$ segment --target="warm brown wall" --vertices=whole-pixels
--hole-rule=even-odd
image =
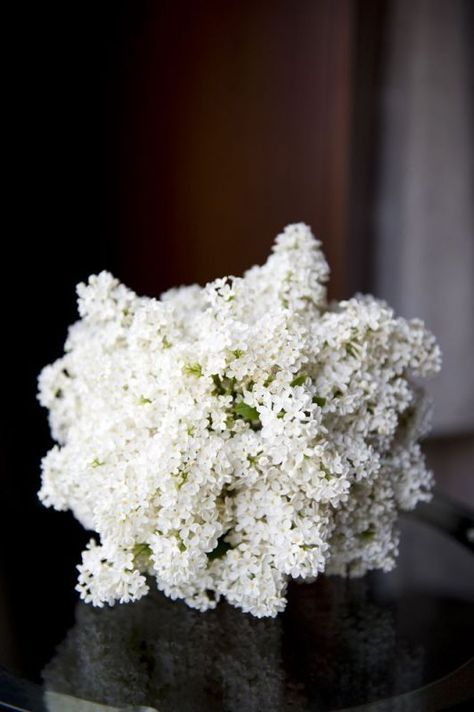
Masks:
[[[123,92],[123,122],[116,138],[121,148],[118,167],[121,195],[121,234],[128,265],[125,277],[138,290],[154,295],[174,283],[203,282],[225,273],[238,274],[251,264],[265,260],[274,235],[290,221],[306,221],[323,241],[333,272],[331,291],[334,296],[344,295],[347,254],[351,103],[351,63],[354,5],[348,0],[301,0],[297,2],[259,2],[151,3],[138,22],[126,59],[126,79]]]

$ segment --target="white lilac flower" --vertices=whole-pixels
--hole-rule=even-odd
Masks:
[[[284,609],[288,578],[313,580],[321,572],[358,576],[373,568],[391,569],[397,556],[397,513],[430,497],[431,479],[417,441],[427,428],[427,412],[416,380],[439,371],[441,355],[434,339],[419,320],[398,319],[386,304],[367,295],[336,303],[327,303],[325,284],[329,271],[319,243],[305,224],[289,225],[277,239],[266,265],[251,268],[242,278],[230,277],[205,285],[169,290],[160,300],[138,297],[105,271],[78,286],[80,320],[70,328],[63,357],[43,370],[39,380],[39,401],[49,409],[52,433],[58,444],[44,457],[40,498],[45,505],[72,512],[85,527],[99,535],[84,552],[77,585],[82,597],[98,606],[142,598],[154,578],[158,589],[201,610],[214,607],[220,597],[257,616],[273,616]]]

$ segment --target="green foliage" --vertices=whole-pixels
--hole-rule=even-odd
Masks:
[[[240,402],[233,404],[233,411],[235,416],[241,418],[247,422],[261,426],[259,414],[256,408],[247,404],[241,400]]]
[[[186,364],[184,367],[184,371],[186,375],[190,375],[198,377],[198,378],[202,376],[203,374],[202,370],[202,366],[198,363],[194,363],[192,364]]]
[[[304,374],[300,374],[294,378],[290,384],[293,387],[300,386],[304,385],[305,382],[307,378],[308,377]]]

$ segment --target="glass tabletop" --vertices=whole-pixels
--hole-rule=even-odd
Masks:
[[[458,709],[474,697],[474,558],[473,554],[474,520],[471,514],[439,496],[403,520],[398,568],[386,575],[377,571],[361,579],[321,578],[311,584],[291,583],[286,611],[275,619],[257,619],[221,602],[215,611],[199,613],[156,592],[133,604],[97,609],[78,602],[64,619],[64,628],[53,646],[47,641],[36,665],[14,666],[0,659],[0,700],[7,709],[37,711],[155,710],[159,712],[252,712],[361,709],[374,711]]]

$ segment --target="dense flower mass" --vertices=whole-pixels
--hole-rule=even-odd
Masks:
[[[386,304],[366,295],[328,304],[325,286],[329,271],[318,242],[304,224],[289,225],[277,238],[271,255],[264,266],[251,268],[242,278],[220,278],[202,288],[194,286],[171,290],[157,300],[137,296],[104,271],[78,287],[80,320],[70,328],[64,355],[40,375],[40,402],[50,410],[51,431],[57,443],[44,458],[40,498],[45,505],[61,510],[70,509],[85,528],[100,535],[90,541],[79,567],[78,589],[85,600],[99,606],[137,599],[146,594],[152,577],[161,591],[202,610],[215,606],[220,597],[257,616],[273,616],[285,608],[288,578],[313,579],[321,572],[357,576],[377,567],[386,571],[394,566],[398,546],[397,519],[399,509],[412,509],[418,501],[428,499],[432,482],[417,441],[427,428],[427,407],[415,379],[439,371],[440,355],[436,342],[420,321],[397,318]]]

